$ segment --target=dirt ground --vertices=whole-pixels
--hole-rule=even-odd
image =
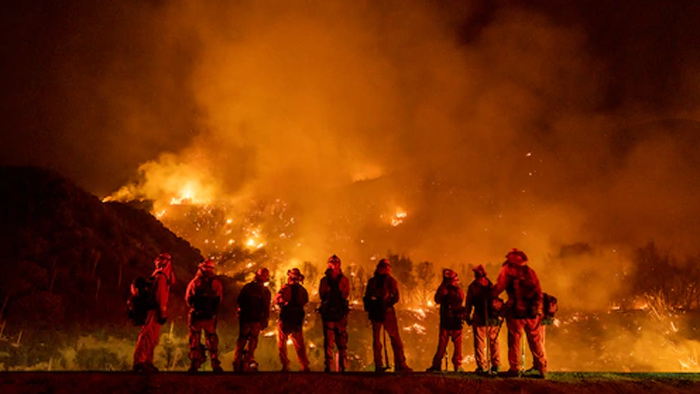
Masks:
[[[230,392],[253,393],[328,393],[337,394],[363,392],[396,393],[479,393],[483,394],[532,393],[590,394],[655,393],[700,393],[700,374],[586,373],[551,373],[546,380],[530,378],[505,378],[483,377],[472,374],[443,373],[439,374],[423,373],[378,375],[371,373],[326,374],[321,372],[299,373],[258,372],[244,375],[229,373],[220,374],[202,373],[195,375],[184,373],[165,373],[149,374],[90,372],[2,372],[0,376],[0,392],[5,394],[18,393],[180,393],[207,393]]]

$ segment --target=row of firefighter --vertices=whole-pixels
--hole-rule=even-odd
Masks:
[[[524,373],[522,337],[524,331],[534,364],[527,372],[536,377],[545,378],[547,371],[547,360],[544,346],[546,325],[550,323],[557,309],[557,298],[542,292],[537,273],[527,264],[528,258],[523,251],[513,249],[508,252],[495,284],[490,281],[483,266],[473,267],[474,278],[464,294],[460,286],[457,272],[444,268],[442,281],[435,294],[435,302],[440,305],[439,335],[437,349],[428,372],[441,371],[441,364],[449,343],[453,342],[454,350],[451,360],[454,371],[462,371],[462,329],[464,321],[473,330],[474,352],[477,373],[504,376],[520,376]],[[239,337],[236,344],[233,371],[241,372],[258,370],[255,355],[259,335],[268,325],[272,301],[281,309],[277,329],[277,340],[282,371],[289,371],[290,361],[287,354],[287,343],[291,340],[303,371],[309,371],[309,359],[304,341],[303,328],[309,296],[303,284],[304,276],[297,267],[287,271],[287,282],[273,298],[266,284],[270,279],[269,269],[261,268],[255,274],[254,279],[243,287],[238,296]],[[169,288],[174,281],[172,258],[168,253],[161,253],[155,260],[155,270],[149,279],[139,278],[132,283],[127,308],[129,316],[134,323],[141,326],[134,353],[133,370],[137,372],[157,372],[153,363],[154,351],[158,343],[161,326],[166,322]],[[216,331],[218,307],[223,298],[223,285],[214,273],[215,263],[209,259],[200,263],[196,274],[187,287],[185,299],[190,311],[188,316],[190,372],[196,372],[209,357],[213,372],[223,372],[218,353],[218,337]],[[398,282],[392,277],[390,261],[381,259],[366,286],[363,301],[372,329],[373,359],[376,372],[385,372],[389,367],[385,338],[383,358],[382,333],[389,336],[393,351],[395,372],[412,372],[406,360],[394,306],[399,300]],[[327,268],[319,286],[320,305],[317,311],[321,316],[324,339],[324,372],[346,371],[348,360],[348,325],[350,282],[343,274],[340,257],[333,255],[327,260]],[[500,349],[498,339],[504,320],[508,339],[508,370],[501,371]],[[499,296],[505,291],[508,297],[505,303]],[[206,344],[200,343],[203,331]]]

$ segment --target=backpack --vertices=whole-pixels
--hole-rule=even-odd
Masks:
[[[266,316],[266,311],[269,311],[269,302],[267,305],[266,302],[265,291],[266,289],[263,285],[256,282],[251,282],[244,286],[238,299],[240,311],[240,320],[247,322],[262,322]]]
[[[330,294],[322,303],[319,309],[323,320],[329,322],[336,322],[342,320],[349,312],[348,300],[342,298],[342,294],[339,287],[339,284],[343,277],[341,273],[336,280],[332,279],[330,276],[326,276],[326,278],[330,287]]]
[[[154,285],[156,275],[163,274],[161,271],[148,278],[138,277],[133,280],[131,286],[131,292],[126,304],[127,314],[128,319],[135,325],[144,325],[149,311],[157,308],[157,304],[155,298],[155,292]]]
[[[212,284],[216,277],[201,276],[199,286],[196,286],[193,295],[189,297],[188,302],[193,309],[192,314],[192,318],[196,320],[208,320],[214,318],[217,314],[220,298],[213,289]]]
[[[558,305],[557,298],[547,293],[543,293],[543,307],[544,317],[549,319],[553,318],[558,310]]]
[[[372,278],[368,284],[367,292],[363,298],[364,309],[368,314],[369,320],[377,322],[383,322],[385,319],[385,314],[387,307],[387,297],[385,285],[386,275],[379,275]]]
[[[303,326],[303,322],[306,315],[303,304],[302,289],[301,285],[297,284],[289,285],[291,294],[290,301],[281,307],[280,318],[284,326],[285,331],[297,331]]]
[[[536,275],[532,269],[525,265],[514,265],[516,268],[516,277],[513,283],[515,296],[514,313],[516,319],[528,319],[537,317],[538,301],[537,282]]]

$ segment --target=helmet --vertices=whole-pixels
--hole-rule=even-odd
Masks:
[[[255,280],[262,282],[268,282],[270,277],[269,270],[266,268],[260,268],[255,274]]]
[[[172,262],[172,256],[168,253],[164,252],[162,253],[161,253],[155,258],[154,263],[155,264],[157,268],[165,268],[168,264]]]
[[[383,258],[378,262],[376,267],[377,269],[382,268],[391,267],[389,260]]]
[[[330,257],[329,258],[327,262],[329,264],[341,264],[341,262],[340,258],[336,255],[335,254]]]
[[[443,279],[454,279],[458,277],[457,272],[453,271],[455,270],[447,269],[443,269]]]
[[[197,267],[203,270],[213,270],[215,267],[215,263],[210,259],[204,259]]]
[[[517,255],[521,257],[523,261],[528,261],[528,259],[526,255],[523,251],[516,249],[518,248],[513,248],[507,253],[506,258],[507,258],[512,254]]]
[[[303,282],[304,278],[305,278],[298,268],[291,268],[293,269],[287,271],[287,275],[290,280],[297,282]]]
[[[485,269],[483,265],[478,265],[473,268],[473,271],[476,277],[486,277],[487,275]]]

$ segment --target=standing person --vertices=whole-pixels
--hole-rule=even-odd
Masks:
[[[136,372],[157,372],[158,370],[153,364],[154,351],[158,343],[161,326],[167,321],[167,306],[170,287],[175,281],[175,278],[172,265],[172,256],[167,253],[160,253],[154,261],[155,269],[151,276],[153,297],[153,303],[152,308],[148,310],[145,322],[142,326],[139,334],[135,349],[133,363],[133,370]],[[136,292],[132,285],[132,293]]]
[[[500,366],[500,358],[498,342],[498,336],[500,329],[500,325],[491,325],[490,318],[491,315],[490,310],[492,302],[491,294],[493,285],[487,277],[485,269],[483,265],[479,265],[473,269],[474,275],[474,279],[468,287],[465,306],[467,319],[468,324],[472,326],[473,331],[475,359],[477,366],[476,373],[484,373],[489,372],[494,374],[499,372]],[[487,349],[490,357],[490,361],[486,358],[485,349]],[[491,364],[491,369],[488,368],[488,360]]]
[[[213,372],[219,373],[223,372],[218,356],[218,337],[216,331],[218,307],[223,298],[223,287],[221,282],[214,274],[215,263],[208,259],[200,263],[196,274],[187,287],[185,301],[190,310],[188,316],[190,355],[191,364],[188,372],[196,372],[206,359],[204,350],[208,349]],[[206,341],[206,348],[201,345],[201,334],[204,330]]]
[[[341,268],[341,261],[338,256],[332,255],[327,262],[327,269],[324,276],[320,282],[319,293],[321,300],[321,306],[318,308],[322,318],[324,337],[325,365],[324,372],[330,372],[333,361],[333,349],[337,344],[338,354],[338,370],[343,373],[346,369],[347,355],[347,343],[348,339],[347,328],[347,316],[349,312],[348,300],[350,289],[349,280],[343,274]]]
[[[278,323],[278,349],[283,372],[289,371],[289,360],[287,356],[287,339],[291,334],[292,342],[294,347],[303,372],[309,372],[309,361],[306,352],[302,328],[305,316],[304,306],[308,303],[308,294],[306,290],[302,285],[304,277],[298,268],[293,268],[287,272],[287,284],[281,288],[275,298],[275,302],[280,308],[280,319]]]
[[[437,372],[441,371],[441,362],[446,353],[448,342],[451,339],[454,345],[454,351],[452,359],[453,366],[455,371],[459,371],[461,366],[462,358],[462,324],[464,317],[464,293],[459,286],[459,279],[457,273],[450,269],[443,269],[443,280],[435,295],[435,302],[440,305],[440,326],[438,347],[431,366],[426,370],[429,372]]]
[[[374,275],[368,282],[363,300],[365,309],[368,313],[372,325],[373,335],[373,353],[376,372],[383,372],[389,367],[383,365],[381,336],[382,326],[390,338],[394,356],[395,372],[412,372],[411,368],[407,367],[402,341],[400,337],[394,305],[399,301],[399,294],[397,282],[391,275],[391,266],[388,260],[382,258],[377,265]]]
[[[255,274],[254,279],[243,287],[237,299],[239,318],[239,335],[235,352],[234,365],[234,372],[245,372],[251,370],[257,370],[257,364],[254,357],[260,331],[268,326],[270,308],[271,292],[265,285],[270,280],[269,270],[266,268],[260,268]]]
[[[508,355],[509,367],[508,376],[520,376],[522,367],[520,359],[522,330],[525,331],[529,347],[533,355],[533,363],[541,378],[545,378],[547,371],[547,363],[543,345],[541,325],[543,314],[543,296],[539,281],[535,272],[527,264],[528,259],[524,252],[513,248],[506,256],[507,260],[503,265],[492,295],[497,296],[505,290],[508,296],[506,304],[506,323],[508,330]]]

